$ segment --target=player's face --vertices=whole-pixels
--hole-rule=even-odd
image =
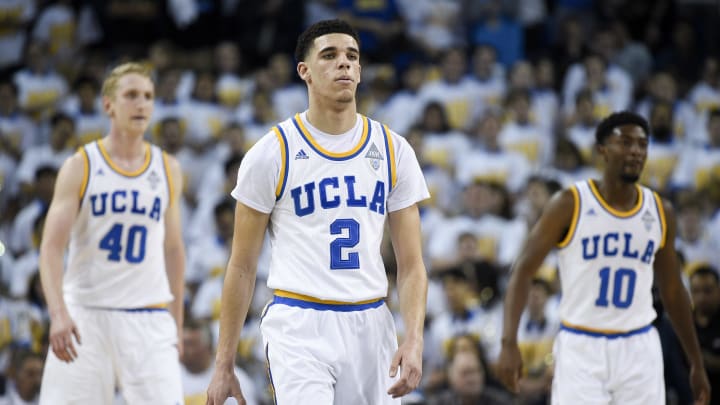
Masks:
[[[105,109],[116,127],[123,132],[140,134],[144,134],[148,126],[154,107],[154,85],[150,79],[142,75],[134,73],[130,73],[118,78],[117,87],[113,96],[104,98]]]
[[[642,128],[636,125],[624,125],[616,128],[610,136],[605,140],[605,144],[599,146],[599,151],[604,157],[606,165],[606,172],[612,176],[628,183],[634,183],[638,181],[642,172],[647,157],[648,141],[647,136]]]
[[[338,33],[324,35],[316,38],[312,47],[309,51],[306,60],[298,64],[298,72],[301,78],[308,84],[310,91],[338,102],[348,103],[354,101],[356,89],[360,79],[361,69],[359,48],[357,42],[350,35]]]

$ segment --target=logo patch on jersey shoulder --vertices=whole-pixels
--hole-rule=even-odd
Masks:
[[[364,158],[370,159],[370,162],[373,169],[377,170],[380,166],[380,161],[384,160],[383,156],[378,149],[374,143],[373,143],[366,154]]]
[[[645,230],[650,231],[654,222],[655,222],[655,219],[648,209],[646,210],[642,216],[641,218],[644,224]]]
[[[301,150],[296,154],[294,159],[296,160],[301,159],[309,159],[309,157],[303,149],[299,149]]]
[[[148,176],[147,178],[149,183],[152,190],[156,189],[161,180],[158,174],[157,174],[154,169]]]
[[[590,208],[586,213],[587,216],[595,216],[596,214],[595,210],[592,208]]]

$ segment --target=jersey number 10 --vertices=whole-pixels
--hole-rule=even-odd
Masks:
[[[636,271],[626,268],[619,268],[612,275],[610,267],[605,267],[600,270],[599,274],[601,281],[599,295],[594,304],[600,307],[606,307],[610,304],[608,298],[611,277],[615,278],[612,284],[612,302],[613,306],[623,309],[628,308],[631,304],[633,300],[634,292],[636,281]],[[623,295],[623,288],[626,284],[626,288]]]

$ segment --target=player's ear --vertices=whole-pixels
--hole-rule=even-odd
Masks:
[[[108,116],[112,117],[112,109],[111,111],[112,104],[111,99],[107,96],[103,96],[102,98],[102,102],[103,108],[105,112]]]
[[[297,66],[297,72],[300,78],[304,81],[308,81],[310,77],[310,73],[309,68],[305,62],[299,62]]]

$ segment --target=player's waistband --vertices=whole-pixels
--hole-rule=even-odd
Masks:
[[[282,304],[302,308],[329,311],[347,312],[358,311],[369,309],[376,308],[384,304],[384,298],[378,298],[356,302],[348,302],[318,299],[314,297],[282,290],[275,290],[273,299],[271,304]]]
[[[652,324],[650,324],[640,328],[627,331],[609,330],[593,329],[582,326],[574,325],[561,321],[560,329],[571,333],[584,335],[594,337],[601,337],[611,339],[622,338],[640,334],[648,332],[652,328]]]
[[[129,307],[125,308],[121,307],[96,307],[98,306],[89,307],[87,308],[102,310],[118,311],[127,312],[151,312],[168,311],[168,303],[159,303],[161,304],[156,304],[140,307]]]

